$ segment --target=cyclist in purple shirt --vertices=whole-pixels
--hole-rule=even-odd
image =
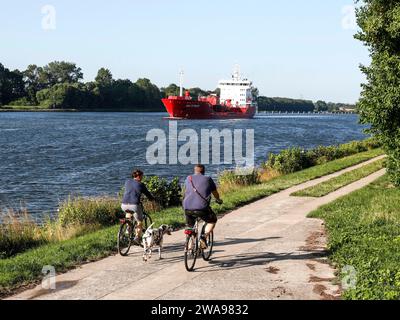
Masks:
[[[200,164],[195,166],[194,171],[194,175],[187,177],[185,184],[185,194],[183,202],[183,206],[185,211],[186,222],[188,227],[193,228],[198,217],[207,223],[205,234],[200,240],[200,243],[203,249],[207,248],[206,240],[208,236],[214,229],[218,219],[216,215],[210,207],[211,195],[215,196],[217,203],[222,204],[217,188],[212,178],[205,176],[205,166]]]

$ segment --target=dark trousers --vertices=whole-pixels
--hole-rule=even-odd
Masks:
[[[210,207],[209,208],[202,210],[185,210],[186,223],[188,227],[193,228],[195,224],[197,218],[201,218],[204,222],[209,223],[215,224],[218,220],[217,216]]]

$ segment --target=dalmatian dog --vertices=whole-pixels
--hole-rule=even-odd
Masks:
[[[170,235],[173,231],[172,227],[166,225],[162,225],[157,229],[153,229],[153,223],[146,231],[142,239],[143,247],[144,251],[143,256],[143,261],[147,262],[151,258],[153,249],[158,247],[159,259],[162,259],[161,255],[161,251],[163,247],[163,238],[165,234]]]

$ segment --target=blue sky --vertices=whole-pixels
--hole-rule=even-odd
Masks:
[[[91,0],[49,0],[43,1],[3,0],[0,8],[0,62],[9,68],[24,69],[30,63],[42,65],[54,60],[64,60],[76,62],[83,70],[86,80],[93,80],[99,67],[108,67],[116,78],[127,78],[134,81],[140,77],[148,77],[160,87],[178,81],[179,68],[185,69],[185,87],[197,86],[207,89],[215,89],[218,80],[229,76],[235,63],[239,63],[243,73],[253,81],[263,95],[341,102],[354,102],[359,98],[360,84],[364,79],[358,67],[360,63],[369,63],[368,50],[352,36],[357,30],[343,28],[342,21],[346,17],[342,10],[345,6],[352,5],[352,0],[228,0],[201,1],[177,0],[117,0],[113,1]],[[53,5],[56,11],[55,30],[42,29],[42,21],[45,16],[41,11],[44,5]]]

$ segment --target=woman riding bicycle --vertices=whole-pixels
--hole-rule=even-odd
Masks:
[[[212,178],[205,176],[205,166],[200,164],[195,166],[194,171],[195,175],[190,176],[186,179],[185,188],[186,189],[183,204],[185,212],[187,226],[193,229],[197,218],[200,218],[207,223],[205,233],[200,240],[200,244],[203,249],[207,248],[207,244],[206,240],[208,235],[213,231],[218,220],[216,215],[213,211],[210,206],[211,195],[214,195],[218,204],[222,203],[216,186]]]
[[[154,201],[154,197],[148,190],[144,183],[141,182],[144,176],[144,174],[141,170],[135,169],[132,174],[132,178],[127,180],[125,184],[125,190],[123,198],[121,208],[130,218],[133,214],[134,219],[137,221],[135,233],[135,237],[134,241],[138,244],[140,243],[142,235],[143,223],[143,211],[141,201],[141,195],[144,194],[150,201]]]

